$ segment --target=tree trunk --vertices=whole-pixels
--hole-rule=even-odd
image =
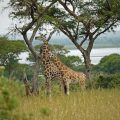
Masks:
[[[38,95],[39,94],[39,90],[38,79],[40,68],[40,61],[39,57],[37,57],[35,63],[34,74],[32,82],[32,91],[31,91],[34,95]]]
[[[91,84],[91,65],[90,52],[86,51],[85,51],[83,55],[84,59],[85,66],[86,70],[85,73],[86,71],[87,81],[87,86],[89,86],[90,88]]]
[[[30,96],[31,94],[31,89],[30,82],[28,80],[27,75],[25,70],[24,68],[22,79],[23,82],[25,87],[26,96]]]

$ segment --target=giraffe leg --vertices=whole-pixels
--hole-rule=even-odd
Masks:
[[[46,92],[48,96],[51,96],[51,79],[46,79]]]
[[[66,86],[67,88],[67,93],[65,94],[69,95],[69,84],[68,81]]]
[[[59,86],[61,91],[64,91],[64,86],[65,86],[62,78],[58,81],[60,81],[60,85]]]
[[[69,83],[67,81],[63,81],[63,83],[64,93],[67,95],[69,95]]]
[[[67,93],[67,88],[66,84],[63,84],[64,92],[66,95]]]
[[[80,86],[82,91],[86,90],[85,89],[85,81],[80,81]]]

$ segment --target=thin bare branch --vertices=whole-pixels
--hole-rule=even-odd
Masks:
[[[22,32],[17,26],[16,24],[15,27],[15,28],[18,32],[22,34]]]
[[[88,33],[83,40],[81,42],[79,46],[81,47],[86,40],[87,40],[88,36]]]
[[[32,43],[35,36],[39,28],[42,23],[42,19],[40,17],[37,21],[36,25],[34,29],[30,38],[30,42]]]
[[[27,37],[27,36],[26,32],[25,34],[22,34],[25,41],[28,47],[32,54],[33,54],[34,58],[37,58],[38,56],[33,46],[32,47],[32,42],[31,44]]]
[[[71,33],[66,27],[66,29],[64,28],[58,28],[71,40],[78,49],[81,49],[79,50],[83,53],[85,51],[82,47],[82,46],[79,45]]]
[[[58,0],[61,5],[65,8],[65,10],[69,12],[69,14],[78,19],[78,16],[73,12],[75,11],[72,11],[67,7],[66,2],[65,4],[62,0]]]
[[[116,22],[115,20],[114,22],[113,22],[107,27],[102,31],[95,35],[94,39],[93,37],[94,40],[100,35],[110,29]]]
[[[55,30],[54,30],[49,34],[49,38],[48,36],[47,41],[49,41],[54,33],[57,31]]]

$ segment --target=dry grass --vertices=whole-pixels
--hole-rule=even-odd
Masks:
[[[23,97],[21,100],[19,108],[16,111],[22,114],[28,114],[31,116],[31,120],[120,120],[120,91],[116,89],[113,90],[95,90],[89,91],[83,92],[85,93],[79,92],[71,93],[70,96],[60,95],[53,96],[51,99],[41,95],[42,96],[34,97]]]

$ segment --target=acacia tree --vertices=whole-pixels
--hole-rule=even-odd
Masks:
[[[40,57],[38,52],[34,49],[33,42],[35,36],[38,30],[42,30],[42,27],[45,21],[44,19],[44,15],[46,15],[49,8],[56,2],[55,0],[49,1],[51,0],[44,1],[46,0],[10,0],[9,3],[9,7],[12,9],[10,15],[13,19],[17,19],[19,22],[19,26],[18,23],[15,27],[18,32],[23,36],[25,42],[33,56],[34,56],[35,62],[34,76],[32,82],[32,91],[34,94],[38,93],[38,87],[37,83],[38,77],[40,66],[40,61],[39,57]],[[31,32],[31,34],[27,34],[30,32]]]
[[[50,23],[55,26],[65,34],[81,52],[83,54],[86,70],[87,77],[90,79],[90,71],[91,63],[90,54],[94,44],[94,42],[99,36],[107,31],[114,30],[119,21],[120,1],[118,0],[93,0],[87,1],[81,0],[83,1],[75,0],[58,0],[59,4],[61,5],[60,8],[56,7],[58,14],[59,12],[59,17],[56,17],[55,15],[47,17]]]

